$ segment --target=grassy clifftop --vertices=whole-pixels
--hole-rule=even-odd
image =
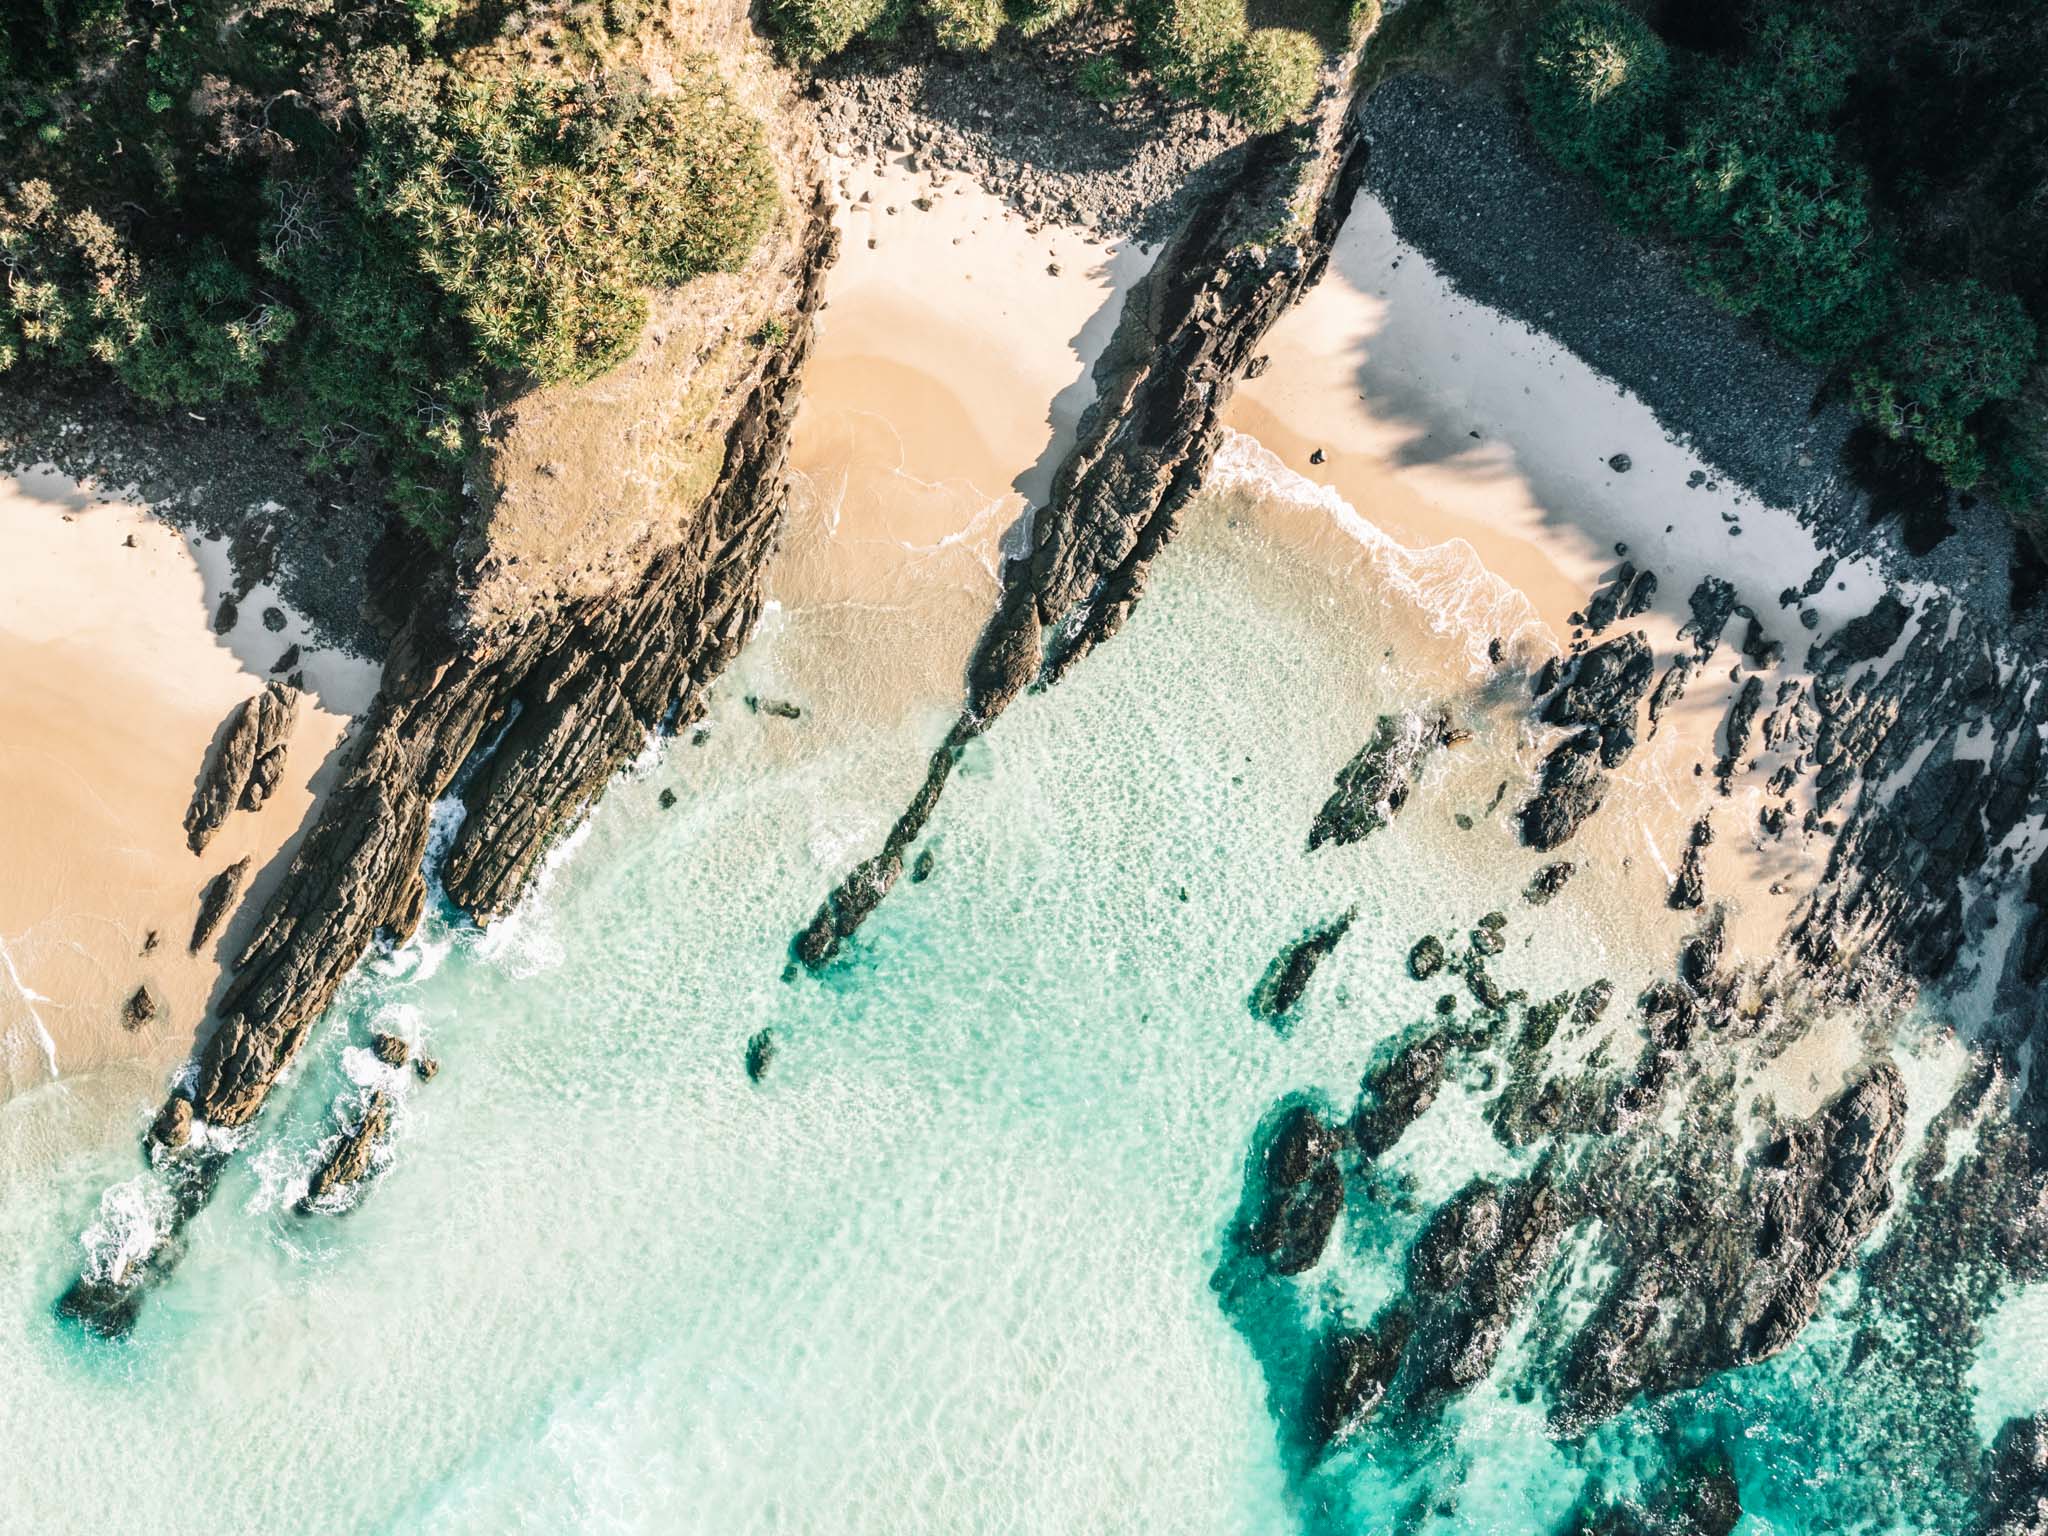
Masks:
[[[776,218],[779,178],[764,127],[712,47],[719,19],[638,0],[520,7],[455,0],[274,0],[255,7],[208,0],[128,7],[113,0],[56,0],[15,9],[0,64],[0,368],[61,383],[113,376],[144,407],[202,412],[218,404],[245,407],[301,444],[313,469],[377,480],[412,523],[445,539],[465,517],[461,488],[506,399],[604,376],[640,346],[652,295],[744,263]]]

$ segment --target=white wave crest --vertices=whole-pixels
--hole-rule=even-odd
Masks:
[[[1280,458],[1247,434],[1225,430],[1204,489],[1214,493],[1232,493],[1319,510],[1364,549],[1379,580],[1417,610],[1434,633],[1461,640],[1474,675],[1489,670],[1488,644],[1498,637],[1511,655],[1519,650],[1556,651],[1558,642],[1524,594],[1485,566],[1474,547],[1461,537],[1413,550],[1397,541],[1368,520],[1332,487],[1321,485],[1290,469]]]

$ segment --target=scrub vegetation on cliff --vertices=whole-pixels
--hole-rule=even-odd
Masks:
[[[2048,300],[2048,82],[2037,62],[2048,41],[2048,11],[2014,0],[1830,0],[1797,6],[1773,0],[1723,7],[1565,0],[1524,28],[1520,83],[1534,134],[1561,166],[1591,178],[1617,222],[1675,243],[1698,286],[1726,310],[1754,318],[1792,355],[1823,366],[1879,436],[1930,463],[1956,489],[1989,492],[2038,540],[2048,525],[2048,425],[2037,326]]]
[[[814,63],[864,40],[880,44],[928,42],[955,52],[987,52],[1008,28],[1029,38],[1073,17],[1099,24],[1107,46],[1078,69],[1075,88],[1090,99],[1116,101],[1147,80],[1171,98],[1216,107],[1258,131],[1278,128],[1310,105],[1324,61],[1370,31],[1380,15],[1379,0],[1283,0],[1276,4],[1229,0],[1048,0],[770,0],[768,16],[786,54],[800,63]]]
[[[535,385],[595,377],[633,351],[647,314],[645,291],[741,263],[774,217],[777,184],[762,128],[708,58],[687,50],[646,0],[503,8],[449,0],[273,0],[253,6],[210,0],[127,6],[115,0],[52,0],[9,7],[0,70],[0,369],[86,383],[109,374],[143,407],[201,412],[220,404],[244,406],[300,444],[314,470],[375,478],[410,522],[438,538],[460,521],[462,479],[497,402]]]

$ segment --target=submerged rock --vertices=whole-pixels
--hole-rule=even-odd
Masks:
[[[1265,1190],[1260,1212],[1245,1235],[1247,1250],[1267,1258],[1272,1269],[1279,1274],[1298,1274],[1316,1265],[1344,1204],[1342,1174],[1337,1160],[1342,1138],[1311,1108],[1296,1105],[1279,1123],[1263,1162]]]
[[[1570,861],[1556,861],[1545,865],[1532,877],[1524,892],[1523,899],[1531,905],[1544,906],[1563,888],[1575,871],[1575,865]]]
[[[918,884],[924,883],[932,876],[935,866],[935,856],[931,847],[921,850],[913,864],[910,874],[912,882]]]
[[[1291,1012],[1301,998],[1318,967],[1347,934],[1359,911],[1355,906],[1331,922],[1312,929],[1280,951],[1248,999],[1252,1014],[1275,1024]]]
[[[764,1028],[750,1037],[745,1050],[745,1069],[750,1080],[757,1083],[763,1079],[775,1058],[777,1048],[771,1029]]]
[[[802,708],[793,702],[774,698],[763,698],[750,694],[745,696],[745,704],[748,711],[788,720],[796,720],[802,717]]]
[[[198,954],[213,936],[238,900],[251,866],[251,859],[245,856],[218,873],[202,890],[199,910],[189,947],[189,953]]]

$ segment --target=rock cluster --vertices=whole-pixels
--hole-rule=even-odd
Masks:
[[[234,808],[258,810],[281,780],[289,734],[296,717],[300,694],[286,683],[272,681],[260,693],[236,706],[229,716],[201,772],[184,824],[192,852],[201,854]]]

